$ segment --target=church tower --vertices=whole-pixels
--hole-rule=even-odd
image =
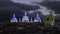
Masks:
[[[16,17],[14,13],[13,16],[10,21],[11,22],[18,22],[17,18]]]
[[[33,21],[32,17],[31,16],[30,23],[34,22]]]
[[[51,25],[54,25],[54,15],[52,14],[54,14],[51,10],[50,12],[50,19]]]
[[[23,18],[22,17],[22,22],[29,22],[29,16],[28,18],[27,12],[25,12]]]
[[[21,18],[19,18],[19,22],[21,22]]]
[[[38,12],[34,20],[34,22],[41,22],[41,17],[40,19]]]
[[[50,14],[46,16],[45,17],[45,25],[54,25],[54,16],[52,11],[50,11]]]

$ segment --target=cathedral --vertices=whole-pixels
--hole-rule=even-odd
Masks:
[[[15,13],[14,13],[12,18],[11,18],[10,22],[22,22],[31,23],[38,22],[42,23],[41,16],[37,13],[34,18],[34,20],[31,16],[30,19],[27,12],[24,12],[24,16],[23,14],[22,19],[20,17],[19,20],[16,18]],[[52,12],[50,10],[50,14],[49,15],[45,15],[44,20],[45,25],[50,24],[50,25],[54,25],[54,17]]]
[[[10,21],[11,22],[19,22],[17,21],[22,22],[29,22],[27,23],[32,22],[41,22],[41,19],[38,13],[36,15],[33,21],[32,16],[29,20],[29,17],[27,13],[28,12],[24,12],[24,14],[22,18],[22,21],[19,17],[19,21],[16,17],[14,13],[13,16]]]

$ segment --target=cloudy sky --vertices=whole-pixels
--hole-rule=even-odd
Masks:
[[[44,0],[12,0],[13,2],[18,2],[18,3],[26,3],[26,4],[29,4],[30,2],[41,2],[44,1]],[[49,1],[60,1],[60,0],[49,0]],[[46,1],[46,0],[45,0]]]
[[[27,4],[31,4],[31,2],[41,2],[45,0],[11,0],[14,2],[23,3]],[[39,9],[39,11],[41,11],[45,16],[45,14],[49,14],[49,11],[45,9],[47,8],[45,7],[41,7],[41,6],[40,4],[40,8],[42,8],[42,10]]]
[[[12,0],[13,2],[24,3],[29,4],[31,2],[42,2],[44,0]]]

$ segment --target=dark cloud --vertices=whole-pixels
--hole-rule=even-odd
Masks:
[[[52,10],[54,10],[56,14],[60,14],[60,1],[50,1],[46,0],[48,1],[44,1],[40,3],[41,2],[36,2],[36,4],[40,4],[47,7]],[[35,3],[35,2],[34,1],[34,3]]]
[[[54,10],[56,12],[54,13],[60,14],[60,1],[45,1],[41,3],[39,4],[41,4],[48,7],[50,9]]]
[[[38,2],[31,2],[34,4],[39,4],[45,6],[47,9],[48,7],[48,11],[50,9],[54,11],[55,11],[56,14],[60,14],[60,1],[43,1],[42,3]],[[58,16],[55,16],[55,21],[58,22],[60,21],[60,18],[59,20],[60,15],[56,15]]]

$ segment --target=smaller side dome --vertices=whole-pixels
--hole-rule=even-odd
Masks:
[[[16,17],[14,12],[12,19],[11,17],[10,23],[11,22],[18,22],[17,18]]]
[[[41,22],[41,19],[38,13],[37,12],[36,18],[35,16],[34,22]]]

